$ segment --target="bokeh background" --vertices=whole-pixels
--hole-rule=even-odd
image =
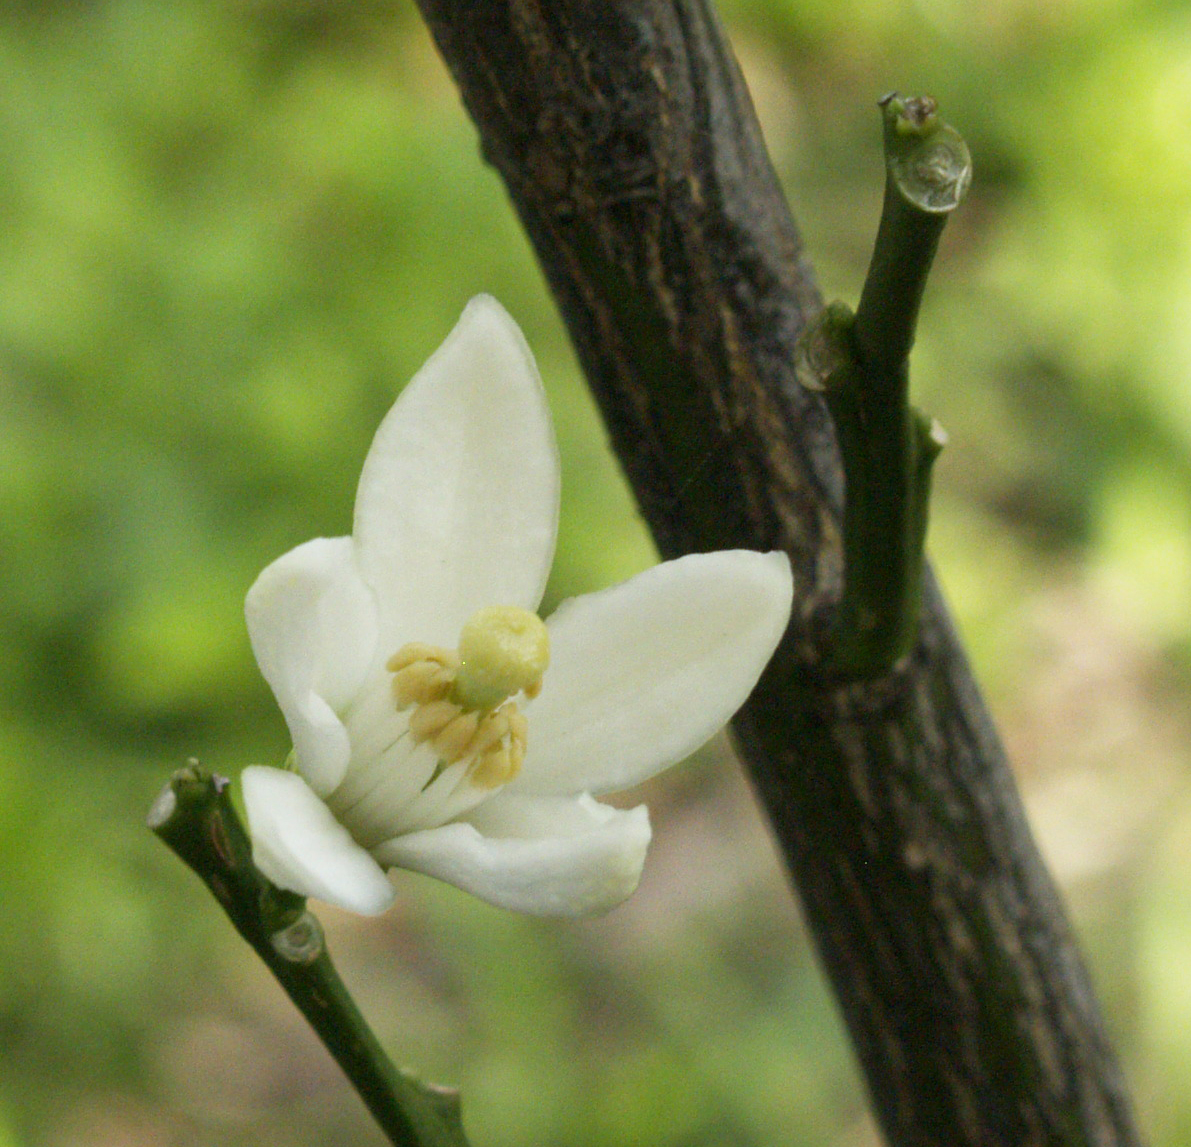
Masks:
[[[621,579],[654,561],[532,257],[412,4],[399,0],[29,0],[0,6],[0,1147],[381,1144],[362,1107],[197,881],[142,827],[151,798],[189,755],[224,773],[285,756],[285,728],[252,662],[240,614],[244,592],[266,562],[308,537],[346,531],[358,468],[377,420],[475,291],[494,292],[523,324],[550,388],[565,464],[562,536],[549,601]],[[952,434],[940,466],[930,548],[1013,756],[1043,848],[1065,888],[1147,1129],[1158,1146],[1191,1142],[1191,729],[1186,702],[1191,660],[1191,6],[1160,0],[724,0],[724,15],[826,294],[856,300],[882,192],[876,100],[887,88],[932,92],[970,140],[978,168],[971,199],[949,228],[928,298],[914,364],[917,398]],[[343,972],[395,1058],[461,1088],[475,1147],[623,1144],[858,1147],[876,1142],[853,1062],[748,787],[722,741],[647,788],[657,835],[640,894],[604,920],[572,924],[518,919],[415,876],[400,876],[400,905],[375,922],[322,911]]]

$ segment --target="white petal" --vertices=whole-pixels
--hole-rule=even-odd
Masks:
[[[327,795],[343,778],[350,755],[349,736],[335,710],[344,707],[363,682],[373,656],[377,635],[376,609],[371,595],[355,568],[351,538],[314,539],[290,551],[267,567],[248,592],[245,609],[250,638],[256,659],[285,716],[294,746],[298,769],[319,795]]]
[[[548,622],[551,638],[551,662],[541,695],[526,710],[529,726],[527,755],[521,775],[513,782],[515,791],[541,793],[606,792],[630,787],[693,752],[724,724],[748,696],[787,626],[792,600],[792,578],[785,554],[726,551],[689,556],[662,564],[608,590],[564,602]]]
[[[410,868],[450,883],[494,905],[541,916],[584,916],[605,912],[623,901],[637,887],[651,833],[644,805],[625,812],[598,803],[585,794],[577,798],[516,798],[505,792],[472,811],[464,821],[402,836],[374,849],[372,854],[383,864]]]
[[[465,618],[484,605],[505,604],[535,609],[545,585],[556,537],[559,485],[557,452],[544,392],[531,354],[516,324],[494,299],[481,295],[470,302],[452,333],[404,390],[377,432],[363,469],[357,496],[354,534],[361,571],[381,603],[385,657],[406,641],[417,640],[453,647]]]
[[[251,766],[243,770],[241,780],[253,850],[253,861],[263,874],[280,887],[366,915],[374,915],[388,908],[396,895],[385,874],[368,852],[355,843],[345,828],[337,822],[329,810],[298,774],[261,766]]]

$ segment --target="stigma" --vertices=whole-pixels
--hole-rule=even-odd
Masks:
[[[498,606],[479,610],[463,625],[457,652],[415,641],[402,647],[385,664],[393,676],[390,688],[398,711],[413,709],[408,730],[416,743],[428,743],[439,756],[440,770],[461,761],[469,761],[465,777],[475,788],[495,789],[511,781],[519,773],[526,750],[528,724],[514,698],[521,693],[529,700],[538,695],[549,660],[549,636],[544,623],[534,614],[518,607]]]

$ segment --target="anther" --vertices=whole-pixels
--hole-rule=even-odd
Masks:
[[[419,706],[410,718],[410,732],[415,741],[419,742],[432,739],[462,712],[461,706],[449,701],[439,700]]]
[[[386,667],[390,672],[396,672],[419,661],[433,661],[441,663],[446,659],[454,660],[454,655],[445,649],[420,642],[411,642],[404,645],[387,660]]]
[[[466,756],[471,750],[480,720],[478,713],[471,712],[461,714],[453,719],[431,738],[431,742],[443,761],[448,764],[452,764]]]
[[[476,748],[474,762],[468,773],[468,780],[477,788],[496,788],[513,780],[520,771],[524,760],[528,723],[515,704],[509,704],[489,715],[477,735],[477,742],[483,737],[483,747]]]
[[[424,659],[406,665],[395,672],[392,683],[392,691],[399,710],[417,704],[423,704],[445,697],[454,680],[454,670],[436,660]]]
[[[506,710],[514,706],[507,707],[486,714],[480,723],[471,747],[472,751],[478,756],[486,752],[500,741],[509,731],[508,716]]]
[[[481,789],[495,789],[506,783],[516,775],[517,770],[513,765],[509,748],[501,747],[492,750],[478,758],[468,774],[468,780],[475,787]]]

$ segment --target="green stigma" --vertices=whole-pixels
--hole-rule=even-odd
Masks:
[[[458,647],[460,663],[452,691],[455,700],[467,710],[489,711],[520,691],[532,698],[539,691],[543,675],[549,663],[549,635],[544,623],[534,614],[518,607],[496,606],[478,610],[463,626]]]

